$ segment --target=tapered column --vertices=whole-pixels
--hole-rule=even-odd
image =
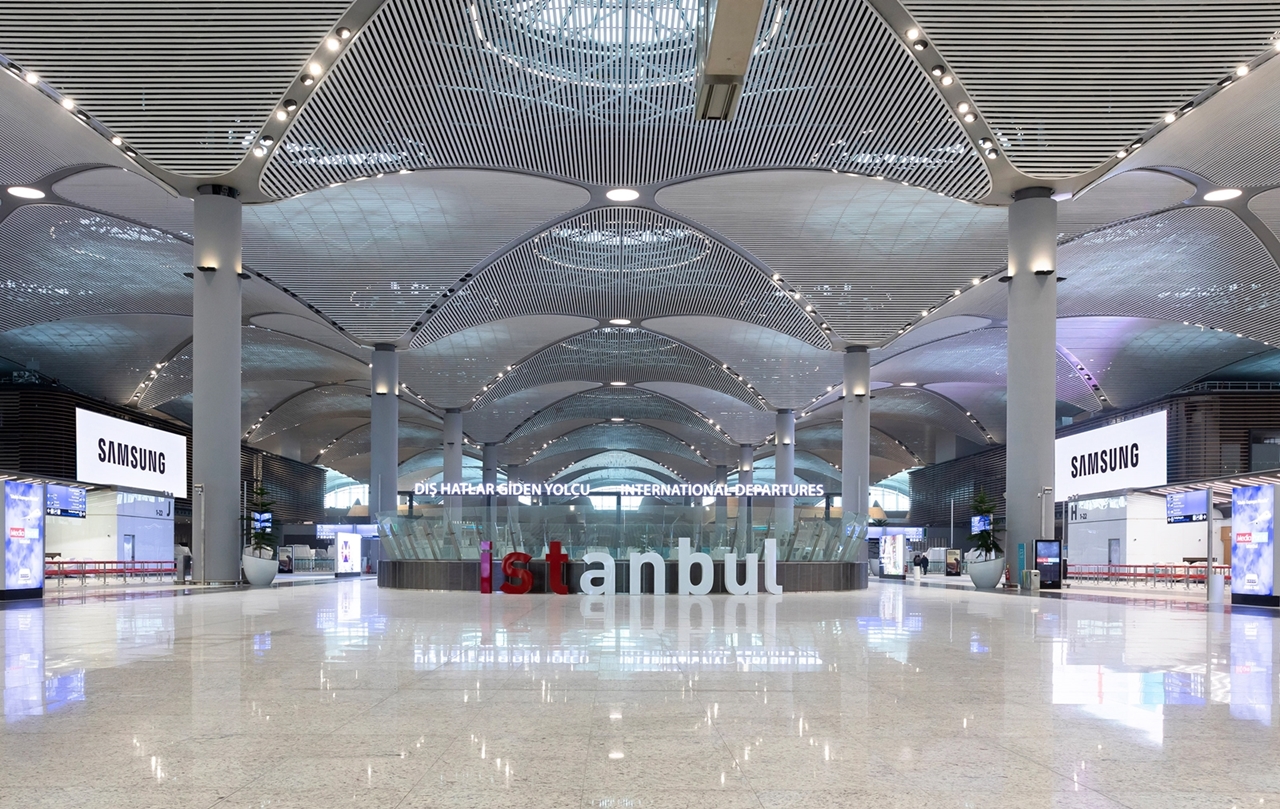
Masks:
[[[717,495],[714,506],[715,510],[716,543],[723,546],[727,541],[726,531],[727,517],[727,497]],[[728,467],[724,464],[718,464],[715,469],[715,486],[722,487],[727,485]]]
[[[1056,392],[1056,204],[1047,188],[1030,188],[1016,193],[1009,214],[1008,353],[1007,395],[1006,530],[1004,548],[1011,581],[1019,581],[1018,545],[1026,544],[1026,566],[1034,566],[1034,541],[1046,534],[1052,538],[1052,518]],[[988,492],[994,499],[1002,493]]]
[[[498,470],[498,444],[493,442],[485,442],[482,447],[482,484],[496,486]],[[498,531],[497,520],[498,515],[497,498],[495,494],[486,495],[485,522],[485,530],[486,536],[493,540],[497,538]]]
[[[789,486],[795,484],[794,465],[794,439],[795,419],[793,409],[781,409],[777,412],[776,421],[775,484]],[[780,542],[791,534],[794,524],[794,496],[775,497],[775,524],[777,528],[777,538]]]
[[[381,512],[395,513],[397,509],[398,475],[398,356],[392,344],[377,344],[372,356],[371,401],[370,503],[370,516],[374,518]]]
[[[842,407],[842,418],[841,492],[843,513],[846,517],[867,516],[870,478],[870,358],[865,346],[851,346],[846,349],[843,360],[844,390],[845,396]],[[858,551],[857,560],[862,562],[866,557],[866,544]]]
[[[748,546],[752,536],[751,526],[752,522],[752,516],[749,497],[743,496],[738,499],[737,530],[738,556],[754,550]],[[740,459],[738,469],[738,483],[744,486],[749,486],[753,484],[754,448],[751,444],[741,444],[740,449]]]
[[[242,213],[237,190],[225,186],[202,185],[194,202],[193,343],[193,483],[203,494],[193,494],[194,575],[199,581],[238,582],[240,577],[241,524],[240,520],[241,374],[241,291],[240,286]]]
[[[443,426],[443,483],[448,484],[458,484],[462,482],[462,464],[463,452],[462,417],[461,411],[455,407],[446,410]],[[450,519],[459,519],[460,497],[445,497],[444,502]]]

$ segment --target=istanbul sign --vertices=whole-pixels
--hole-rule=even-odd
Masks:
[[[705,595],[711,592],[715,577],[715,563],[708,553],[691,551],[689,537],[678,539],[677,572],[677,593],[681,595]],[[579,592],[589,595],[616,595],[616,573],[619,562],[606,551],[585,553],[581,560],[587,565],[578,582]],[[731,595],[753,595],[759,592],[760,559],[757,553],[746,553],[741,578],[736,552],[725,552],[723,566],[724,587]],[[666,595],[666,560],[658,552],[632,552],[628,557],[629,593],[636,596],[643,591],[643,569],[647,564],[653,572],[652,594]],[[500,564],[504,580],[497,589],[506,594],[525,594],[531,592],[535,578],[528,566],[532,559],[531,555],[517,551],[505,555]],[[548,574],[547,591],[557,594],[568,594],[569,586],[562,575],[569,556],[561,550],[561,542],[551,541],[545,558]],[[775,538],[765,538],[763,574],[765,590],[771,594],[782,594],[782,588],[777,579],[777,546]],[[493,564],[490,541],[482,541],[481,545],[480,588],[482,593],[493,593]],[[698,569],[698,582],[694,582],[693,569]]]
[[[641,485],[625,484],[610,487],[608,491],[598,491],[598,494],[619,494],[623,496],[663,497],[825,497],[825,487],[820,484],[763,485],[677,484],[645,484]],[[592,491],[590,484],[535,484],[514,482],[497,484],[439,483],[420,481],[414,485],[414,494],[421,496],[566,496],[573,497],[590,495]]]

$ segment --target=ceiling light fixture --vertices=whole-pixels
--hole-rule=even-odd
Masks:
[[[622,387],[628,384],[624,381],[612,381],[609,385],[616,387]]]
[[[323,67],[317,62],[311,62],[308,68],[310,75],[317,77],[321,75],[323,71]]]
[[[613,325],[622,326],[626,326],[631,325],[632,321],[626,318],[615,318],[608,321]]]
[[[985,156],[990,160],[995,160],[998,156],[998,151],[994,149],[987,149],[985,152]]]
[[[281,121],[286,121],[288,118],[288,114],[285,110],[281,109],[276,111],[276,118]]]
[[[29,72],[25,74],[25,78],[26,82],[33,85],[38,83],[40,79],[39,75],[33,72]]]
[[[1236,75],[1241,77],[1246,76],[1249,72],[1249,67],[1246,65],[1241,65],[1235,71]]]
[[[624,422],[626,418],[620,417],[613,417],[609,420],[616,423],[619,422]]]
[[[267,149],[260,145],[255,147],[254,147],[252,151],[254,155],[258,157],[264,157],[267,153]]]
[[[341,46],[340,40],[336,37],[329,37],[326,41],[327,48],[331,51],[337,51]]]
[[[1165,115],[1163,120],[1167,124],[1172,124],[1176,119],[1178,115],[1174,112],[1170,112]]]
[[[919,384],[916,382],[901,382],[897,384],[901,387],[915,387]]]
[[[111,143],[115,146],[119,147],[124,144],[121,138],[117,136],[113,136],[111,139]]]
[[[625,188],[612,189],[606,192],[606,196],[609,200],[617,202],[630,202],[639,198],[639,192],[633,189]]]
[[[926,40],[922,39],[918,39],[913,41],[911,46],[914,50],[919,51],[923,51],[928,48],[929,44]]]
[[[1227,188],[1207,192],[1203,196],[1203,200],[1211,202],[1226,201],[1241,196],[1243,192],[1241,189]]]
[[[16,197],[33,200],[37,199],[41,199],[45,197],[44,192],[33,188],[21,186],[14,186],[7,189],[9,194]]]
[[[971,112],[963,115],[962,117],[965,123],[973,123],[976,119],[976,115]]]
[[[350,39],[352,33],[350,29],[345,27],[339,27],[336,32],[340,40],[345,40]]]
[[[941,65],[936,65],[930,69],[930,74],[936,78],[943,76],[945,72],[945,68]]]
[[[965,102],[961,102],[957,107],[958,112],[962,114],[969,112],[971,108],[969,103]]]
[[[301,83],[302,83],[304,87],[309,87],[315,84],[316,80],[315,76],[308,74],[304,74],[301,79]]]
[[[282,105],[284,109],[290,112],[295,111],[298,107],[298,102],[293,99],[286,99]]]
[[[949,75],[945,75],[941,78],[940,83],[944,86],[950,86],[954,81],[953,77]]]
[[[907,39],[910,41],[914,41],[920,38],[921,34],[918,28],[912,28],[907,30],[905,34]]]
[[[981,279],[977,277],[976,277],[971,280],[972,285],[976,286],[980,284],[981,283]]]
[[[73,110],[75,107],[75,103],[72,99],[68,98],[64,98],[61,102],[61,106],[65,109],[69,110]]]

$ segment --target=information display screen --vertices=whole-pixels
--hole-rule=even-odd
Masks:
[[[83,488],[67,486],[56,484],[46,484],[46,515],[63,517],[82,518],[87,517],[87,490]]]
[[[971,516],[971,534],[975,534],[985,530],[990,530],[992,526],[991,523],[992,519],[990,515]]]
[[[1035,544],[1036,559],[1035,557],[1036,568],[1040,573],[1040,587],[1053,589],[1060,587],[1062,578],[1061,540],[1037,540]]]
[[[1209,493],[1207,489],[1187,492],[1181,492],[1166,495],[1166,506],[1167,524],[1171,524],[1206,521],[1208,517]]]

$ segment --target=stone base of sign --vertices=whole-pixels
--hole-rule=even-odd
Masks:
[[[383,561],[378,564],[378,586],[399,589],[480,591],[480,562],[476,560],[437,561],[415,560]],[[868,588],[868,568],[866,563],[832,562],[777,562],[777,579],[784,592],[850,591]],[[527,565],[533,576],[532,593],[548,593],[548,562],[536,558]],[[571,593],[581,592],[579,583],[587,565],[579,560],[564,564],[563,580]],[[616,593],[627,594],[630,580],[630,562],[624,559],[616,563]],[[666,562],[666,594],[676,594],[678,583],[678,562],[673,559]],[[711,593],[726,593],[723,562],[717,560],[714,564],[714,582]],[[643,569],[643,594],[653,593],[653,568],[647,565]],[[496,593],[504,580],[500,560],[493,560],[493,588]],[[763,594],[764,567],[761,563],[757,579]]]

